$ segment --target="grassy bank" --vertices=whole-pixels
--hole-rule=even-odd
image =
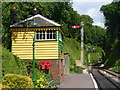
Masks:
[[[64,53],[69,53],[70,55],[70,73],[77,73],[78,72],[77,69],[75,62],[76,60],[80,60],[81,56],[80,58],[80,50],[81,46],[80,45],[80,41],[79,43],[76,39],[65,37],[64,38]],[[88,44],[84,44],[84,65],[88,65],[88,54],[90,54],[90,63],[94,63],[97,62],[102,59],[102,52],[103,52],[102,48]],[[86,48],[91,47],[88,49]]]
[[[20,60],[21,59],[15,56],[5,48],[1,46],[0,46],[2,49],[2,74],[4,75],[5,74],[9,74],[7,73],[12,74],[16,74],[28,76],[26,65],[25,65],[24,61]]]
[[[76,39],[72,39],[65,37],[64,38],[64,53],[69,53],[70,55],[70,70],[71,72],[69,73],[76,73],[77,72],[77,68],[75,62],[75,60],[80,60],[80,43],[75,40]]]

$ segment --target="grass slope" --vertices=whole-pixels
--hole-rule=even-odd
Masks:
[[[80,48],[81,48],[80,44],[77,40],[72,38],[64,37],[64,53],[69,53],[70,55],[70,73],[77,73],[78,72],[77,69],[75,62],[76,60],[80,60]],[[88,51],[85,51],[88,49],[86,49],[88,46],[91,47],[91,50],[89,50],[90,56],[90,63],[95,63],[102,59],[102,52],[103,52],[102,48],[98,47],[99,46],[95,46],[88,44],[84,44],[84,65],[87,65],[88,63]],[[94,47],[94,51],[93,49]]]
[[[80,43],[75,39],[64,37],[64,53],[69,53],[70,55],[70,73],[76,73],[77,72],[77,68],[75,62],[75,60],[80,60]]]
[[[1,49],[2,47],[2,73],[3,75],[6,74],[10,73],[15,74],[26,75],[27,76],[28,75],[26,66],[24,62],[17,57],[15,56],[5,48],[1,46],[0,47]]]

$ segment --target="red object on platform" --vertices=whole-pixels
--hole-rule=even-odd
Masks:
[[[50,69],[50,61],[40,61],[40,65],[43,67],[40,68],[45,69]]]

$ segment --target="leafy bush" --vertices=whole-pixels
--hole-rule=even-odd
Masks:
[[[99,62],[98,61],[102,60],[102,53],[104,53],[104,52],[101,47],[96,46],[89,44],[85,44],[85,48],[86,52],[84,53],[86,53],[87,61],[88,63],[88,54],[90,54],[90,61],[91,65],[93,63]],[[86,65],[87,65],[87,64],[86,63]]]
[[[27,76],[28,75],[25,63],[17,57],[15,56],[5,48],[3,46],[2,49],[2,74],[6,74],[11,73],[15,74],[26,75]]]
[[[50,88],[47,80],[44,75],[41,75],[39,79],[37,81],[37,86],[41,88]]]
[[[3,76],[3,79],[2,84],[9,86],[11,88],[33,88],[34,87],[33,84],[32,79],[26,76],[24,76],[16,74],[5,74],[7,75]]]
[[[46,78],[46,75],[48,75],[42,72],[43,71],[39,71],[36,73],[37,79],[37,87],[40,88],[52,88],[52,85],[49,84],[49,80],[48,79],[50,78]]]

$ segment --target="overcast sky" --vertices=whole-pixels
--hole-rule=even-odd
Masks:
[[[97,25],[103,27],[104,29],[104,17],[102,13],[101,11],[100,13],[100,7],[103,5],[109,4],[114,0],[72,0],[73,4],[72,6],[74,9],[75,10],[80,14],[80,15],[85,14],[89,15],[93,20],[94,21],[93,25]]]

